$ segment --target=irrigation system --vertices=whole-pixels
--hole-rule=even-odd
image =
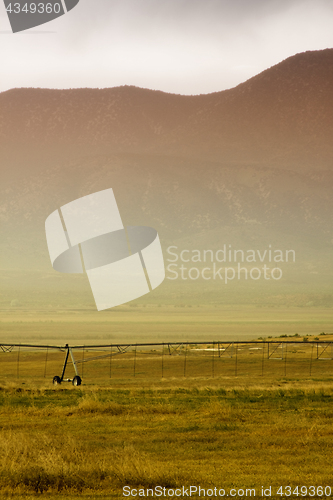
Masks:
[[[179,342],[119,344],[85,345],[71,345],[67,344],[63,346],[30,344],[0,344],[0,350],[4,355],[17,350],[17,373],[19,373],[20,357],[21,350],[26,349],[30,351],[46,350],[45,375],[49,351],[64,352],[64,360],[62,368],[53,378],[53,384],[58,385],[64,382],[71,382],[75,386],[81,386],[83,375],[83,363],[110,358],[110,377],[112,357],[134,351],[134,377],[135,375],[135,364],[137,351],[143,352],[153,348],[161,350],[162,378],[163,378],[163,360],[165,355],[173,356],[182,354],[184,358],[184,377],[186,373],[186,359],[190,352],[200,353],[201,350],[212,357],[212,376],[214,376],[214,358],[235,358],[235,374],[237,374],[237,363],[239,351],[247,347],[254,350],[262,350],[262,371],[264,364],[264,359],[271,359],[287,361],[288,352],[291,347],[297,348],[311,346],[310,375],[313,360],[333,360],[333,341],[295,341],[277,340],[271,341],[260,340],[256,341],[245,341]],[[72,378],[65,378],[66,370],[71,361],[75,373]],[[80,359],[75,355],[80,351],[84,354]],[[86,352],[95,354],[86,357]],[[81,365],[81,375],[79,372],[78,365]]]

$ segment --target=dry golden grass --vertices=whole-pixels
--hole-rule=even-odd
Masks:
[[[174,388],[132,389],[23,389],[15,384],[0,391],[0,492],[1,497],[32,498],[41,494],[47,498],[122,498],[122,487],[128,485],[132,488],[152,488],[158,485],[173,488],[195,484],[206,488],[216,486],[226,488],[238,487],[255,488],[259,492],[261,486],[298,485],[330,485],[333,462],[333,445],[332,412],[333,392],[331,380],[302,384],[265,381],[251,388],[245,379],[237,379],[238,388],[222,389],[222,380],[215,381],[216,387],[177,388],[174,381]]]
[[[76,388],[64,383],[55,389],[51,384],[53,376],[61,373],[64,353],[49,353],[46,364],[46,352],[29,352],[20,350],[18,367],[18,351],[0,355],[0,498],[35,500],[41,497],[51,499],[104,499],[123,498],[122,487],[149,488],[157,485],[172,488],[189,485],[253,488],[259,493],[261,486],[296,485],[331,485],[333,454],[332,402],[333,360],[316,360],[311,346],[297,338],[277,337],[279,341],[293,341],[285,359],[269,359],[259,350],[251,350],[241,345],[236,357],[219,356],[210,351],[202,352],[194,348],[172,356],[164,352],[162,372],[161,351],[150,349],[113,356],[111,370],[109,358],[84,363],[83,386]],[[132,313],[133,321],[116,319],[111,314],[108,322],[84,324],[84,333],[97,330],[97,338],[105,340],[111,328],[117,328],[121,334],[133,327],[138,335],[146,330],[148,341],[155,330],[160,337],[177,322],[176,336],[182,331],[184,341],[191,332],[198,339],[204,326],[206,338],[221,331],[221,312],[212,308],[209,323],[206,310],[200,321],[200,309],[172,314],[165,307],[162,316],[153,311]],[[22,317],[23,323],[5,322],[1,325],[9,337],[13,330],[21,340],[26,329],[38,339],[49,339],[65,325],[63,333],[74,332],[74,338],[79,340],[82,324],[76,321],[55,323],[27,321]],[[254,316],[249,328],[252,338],[265,332],[294,335],[309,318],[293,311],[288,326],[278,322],[274,328],[262,312],[260,322]],[[223,328],[233,333],[244,324],[231,319],[231,314],[225,318]],[[319,317],[306,327],[314,333],[310,340],[321,333]],[[77,360],[84,356],[81,351],[76,353]],[[85,359],[96,354],[84,352]],[[67,376],[74,373],[69,365]],[[318,338],[331,341],[328,335]]]

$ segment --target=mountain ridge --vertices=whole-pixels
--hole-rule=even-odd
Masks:
[[[88,147],[103,147],[113,151],[122,151],[142,153],[202,156],[212,160],[235,157],[240,145],[243,152],[238,155],[238,160],[251,158],[255,161],[273,158],[283,141],[286,158],[292,159],[295,147],[304,147],[304,157],[317,156],[319,147],[327,157],[332,153],[333,123],[333,48],[322,51],[307,52],[293,56],[270,68],[234,88],[209,94],[186,96],[131,86],[126,86],[102,89],[75,89],[63,90],[41,89],[14,89],[0,94],[0,144],[4,147],[19,140],[23,147],[28,147],[37,140],[40,147],[58,144],[68,147],[80,145]]]
[[[0,187],[1,265],[5,268],[39,268],[48,269],[50,265],[45,240],[44,223],[47,216],[57,208],[79,197],[109,187],[113,188],[125,224],[150,225],[158,230],[164,245],[181,241],[196,247],[219,245],[220,239],[248,248],[252,246],[267,248],[270,242],[300,248],[300,260],[314,270],[330,266],[333,235],[332,224],[333,144],[333,49],[293,56],[232,89],[217,93],[195,96],[183,96],[129,86],[111,89],[88,89],[68,90],[32,89],[13,90],[0,94],[0,147],[1,183]]]

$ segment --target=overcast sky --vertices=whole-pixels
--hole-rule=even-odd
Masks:
[[[15,87],[74,88],[79,87],[112,87],[120,85],[132,85],[182,94],[208,93],[233,87],[286,58],[300,52],[333,47],[333,0],[83,0],[69,13],[49,23],[25,32],[12,34],[3,1],[0,0],[0,92]]]

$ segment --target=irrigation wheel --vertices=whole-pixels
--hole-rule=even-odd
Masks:
[[[82,381],[80,375],[79,377],[78,375],[74,377],[72,382],[73,386],[80,386]]]
[[[53,381],[53,385],[59,385],[61,384],[61,380],[59,376],[54,376]]]

